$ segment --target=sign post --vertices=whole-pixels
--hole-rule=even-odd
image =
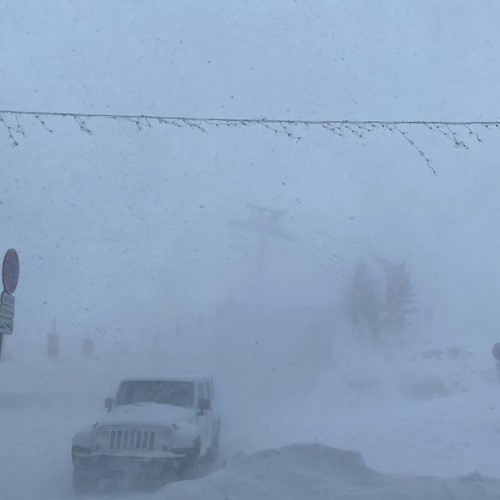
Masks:
[[[2,277],[3,291],[0,296],[0,357],[1,354],[3,335],[12,335],[14,326],[15,300],[14,293],[17,287],[19,276],[19,258],[16,249],[8,249],[4,257],[2,268]]]

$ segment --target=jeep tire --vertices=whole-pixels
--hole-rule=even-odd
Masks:
[[[220,423],[218,423],[217,428],[216,436],[214,441],[210,452],[211,458],[214,462],[218,459],[220,446],[220,436],[221,428]]]
[[[194,479],[198,477],[199,469],[199,463],[201,447],[201,442],[199,437],[197,437],[194,442],[194,445],[191,451],[186,455],[185,459],[180,468],[179,472],[179,476],[181,480],[188,479]]]
[[[199,461],[198,457],[193,457],[186,460],[182,465],[179,471],[179,479],[184,480],[190,480],[198,478],[199,468]]]
[[[100,479],[98,475],[87,467],[75,466],[73,470],[73,489],[75,494],[78,495],[88,493],[96,490],[99,484]]]

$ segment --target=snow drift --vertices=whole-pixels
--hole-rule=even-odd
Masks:
[[[257,500],[294,500],[349,499],[390,500],[394,499],[417,500],[439,500],[443,499],[474,500],[498,498],[500,491],[500,480],[487,479],[476,473],[462,478],[444,479],[427,476],[412,476],[381,474],[366,466],[360,453],[346,451],[318,444],[297,444],[280,448],[270,449],[250,454],[239,453],[227,468],[195,481],[171,483],[154,497],[172,500]]]

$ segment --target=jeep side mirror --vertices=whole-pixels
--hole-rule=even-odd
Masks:
[[[109,412],[113,406],[114,402],[114,399],[110,397],[107,397],[105,400],[105,407],[108,411]]]
[[[202,412],[209,410],[211,410],[211,400],[207,398],[203,398],[199,400],[199,410]]]

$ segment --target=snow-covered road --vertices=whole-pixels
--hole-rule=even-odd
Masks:
[[[460,379],[456,374],[457,362],[433,364],[419,360],[398,373],[398,381],[392,385],[394,372],[385,379],[379,376],[369,377],[370,369],[347,371],[340,366],[324,377],[312,392],[287,407],[270,404],[266,411],[246,396],[235,405],[227,404],[236,394],[227,393],[224,399],[224,451],[229,464],[227,469],[196,482],[186,482],[167,486],[167,490],[154,493],[118,493],[128,498],[161,498],[168,490],[169,498],[201,498],[201,491],[212,491],[214,499],[227,489],[227,498],[249,498],[262,488],[262,498],[280,498],[280,489],[285,483],[284,469],[291,467],[307,483],[302,490],[295,488],[291,498],[301,498],[297,491],[310,492],[316,483],[319,498],[327,497],[328,488],[347,488],[343,481],[330,482],[327,474],[311,472],[314,467],[323,467],[326,458],[335,452],[325,446],[360,452],[369,468],[382,473],[459,477],[478,471],[481,476],[500,477],[497,458],[500,445],[500,386],[494,376],[492,366],[484,365],[484,371],[476,370],[475,363],[482,367],[483,360],[476,357],[460,368]],[[104,410],[102,406],[104,397],[111,394],[123,371],[109,360],[69,359],[53,362],[40,356],[22,361],[6,360],[0,364],[0,428],[2,433],[0,499],[43,500],[72,498],[70,445],[72,436],[77,429],[95,420]],[[277,483],[271,486],[269,477],[262,476],[262,463],[255,459],[230,461],[241,450],[251,453],[264,449],[275,449],[295,443],[310,443],[322,446],[308,446],[287,456],[282,462],[273,455]],[[496,482],[488,483],[483,480],[467,483],[465,499],[475,487],[487,492],[500,491]],[[396,492],[405,479],[389,480],[384,476],[382,491]],[[426,393],[415,393],[417,385],[422,389],[420,374],[425,372]],[[463,481],[442,486],[456,492]],[[457,388],[444,395],[439,392],[446,385]],[[427,491],[432,486],[419,484],[414,491]],[[406,377],[408,371],[415,374],[410,383]],[[367,388],[368,379],[376,385]],[[218,390],[225,390],[223,380]]]

